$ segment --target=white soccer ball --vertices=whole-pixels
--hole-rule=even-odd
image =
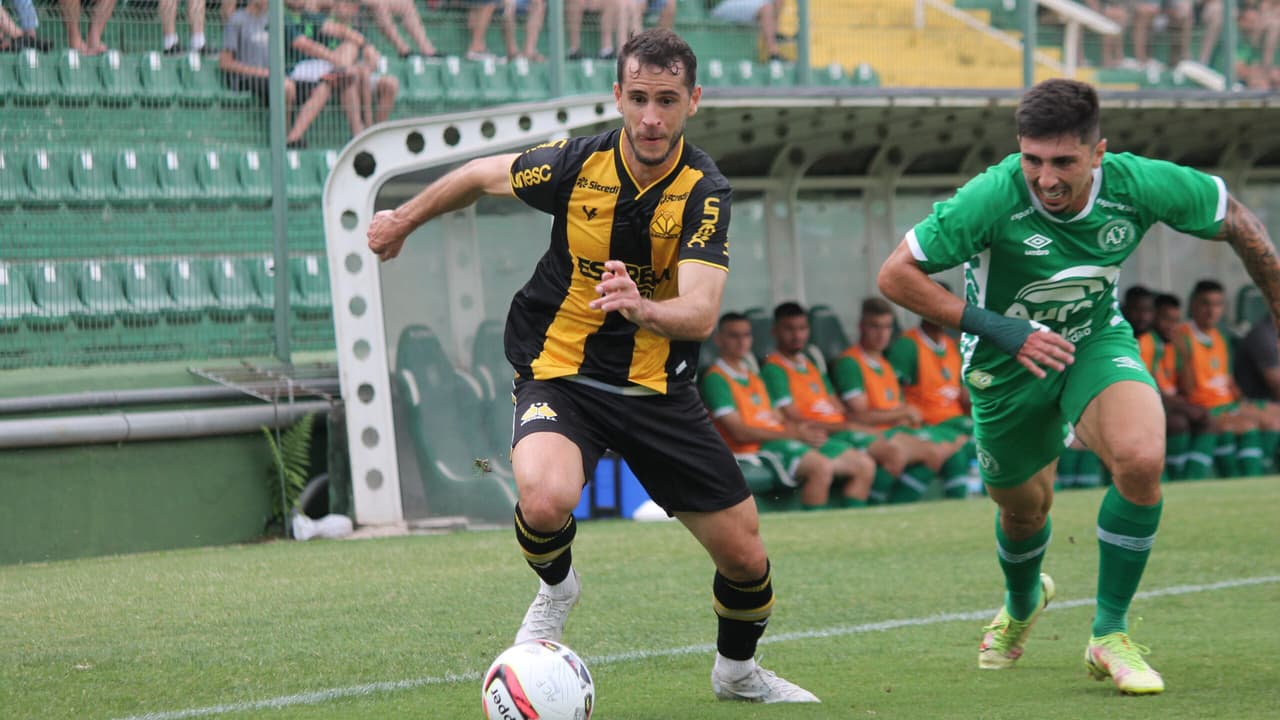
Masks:
[[[584,662],[567,646],[547,640],[530,640],[512,646],[498,656],[482,678],[482,702],[487,720],[590,720],[594,704],[594,683]]]

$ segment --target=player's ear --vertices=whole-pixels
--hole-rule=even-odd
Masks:
[[[690,107],[688,112],[688,116],[692,116],[696,114],[701,96],[702,92],[702,85],[696,85],[692,90],[690,98]]]
[[[1094,148],[1092,163],[1092,167],[1096,168],[1100,166],[1103,157],[1106,151],[1107,145],[1107,141],[1105,137],[1100,139]]]

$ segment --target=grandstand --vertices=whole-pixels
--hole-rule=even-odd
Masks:
[[[403,261],[381,274],[359,241],[372,210],[392,205],[447,168],[474,155],[598,129],[612,122],[611,61],[564,59],[549,30],[539,46],[552,63],[467,61],[466,9],[435,2],[416,5],[442,58],[400,57],[370,22],[364,31],[401,87],[390,121],[353,140],[336,101],[324,109],[301,148],[282,149],[288,268],[277,268],[268,113],[252,94],[226,89],[214,54],[164,54],[153,5],[119,6],[102,40],[111,50],[95,57],[70,51],[57,4],[39,2],[40,34],[53,48],[0,54],[0,396],[4,433],[38,421],[53,422],[45,442],[7,440],[0,487],[10,506],[31,509],[0,530],[0,563],[240,540],[260,535],[265,519],[266,448],[255,423],[215,432],[201,421],[214,409],[290,406],[299,394],[342,405],[298,376],[302,367],[343,368],[344,412],[331,412],[331,454],[351,453],[352,511],[361,523],[499,519],[511,492],[498,443],[505,369],[495,358],[493,328],[544,246],[546,220],[524,208],[487,203],[421,230]],[[742,309],[794,298],[829,305],[846,328],[886,251],[912,222],[971,173],[1011,150],[1011,109],[1022,79],[1019,19],[1001,0],[785,3],[782,16],[784,62],[762,58],[754,28],[714,21],[702,0],[680,0],[675,27],[699,52],[705,103],[688,130],[735,182],[734,273],[724,307]],[[1221,172],[1252,206],[1280,214],[1280,146],[1262,130],[1276,125],[1274,95],[1201,93],[1170,73],[1097,70],[1097,35],[1085,33],[1083,76],[1107,88],[1107,132],[1114,150],[1135,150]],[[1132,259],[1133,279],[1175,290],[1188,284],[1193,268],[1210,268],[1234,290],[1248,284],[1227,251],[1188,242],[1164,228]],[[148,441],[87,439],[58,445],[58,434],[89,419],[178,409],[191,437]],[[1064,33],[1048,17],[1040,27],[1036,77],[1060,72]],[[438,372],[414,379],[402,337],[411,327]],[[333,508],[342,508],[345,464],[317,450],[316,472],[329,463]],[[446,442],[453,412],[486,429]],[[467,493],[432,507],[432,483],[465,486]],[[209,48],[221,46],[222,21],[210,6],[206,30]],[[230,390],[215,401],[196,397],[212,377]],[[476,482],[476,458],[497,458],[496,469]],[[786,500],[786,489],[770,474],[756,484]],[[72,530],[49,537],[53,507]],[[496,21],[487,35],[490,50],[503,47]],[[180,389],[168,400],[137,391]],[[280,357],[282,327],[294,357]],[[130,517],[123,529],[101,518]],[[588,29],[585,54],[597,51]]]

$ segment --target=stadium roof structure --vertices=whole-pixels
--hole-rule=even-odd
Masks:
[[[952,187],[1016,148],[1013,115],[1019,90],[953,90],[884,88],[742,89],[715,88],[704,93],[698,113],[687,123],[687,137],[714,158],[736,187],[763,190],[784,212],[766,214],[769,234],[788,237],[795,232],[785,208],[798,188],[860,188],[889,197],[900,187]],[[430,180],[469,158],[520,149],[548,140],[600,131],[617,126],[618,116],[612,96],[574,96],[557,101],[500,106],[478,111],[402,120],[378,125],[356,138],[342,151],[324,189],[323,204],[342,392],[346,405],[356,519],[361,525],[403,522],[394,438],[387,348],[378,262],[366,247],[366,230],[375,209],[413,194]],[[1148,91],[1103,93],[1103,132],[1112,151],[1130,151],[1215,171],[1233,186],[1252,179],[1275,183],[1280,174],[1280,95],[1258,93],[1193,93]],[[478,325],[480,310],[459,305],[450,309],[458,326]],[[479,275],[473,263],[449,268],[451,273]],[[892,233],[892,217],[884,217],[885,231]]]

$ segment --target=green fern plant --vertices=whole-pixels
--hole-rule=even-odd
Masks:
[[[315,414],[308,413],[278,435],[269,428],[261,427],[269,446],[273,462],[267,481],[272,503],[272,521],[282,521],[288,516],[308,481],[311,461],[311,440]]]

